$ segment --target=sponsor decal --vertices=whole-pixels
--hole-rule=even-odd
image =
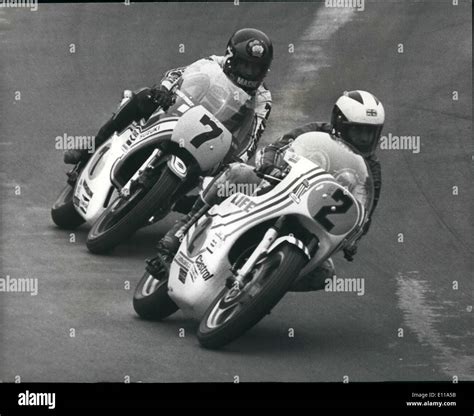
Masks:
[[[241,86],[250,87],[248,88],[253,88],[257,87],[258,83],[258,81],[253,81],[247,80],[242,77],[238,76],[237,79],[237,83]]]
[[[215,235],[220,241],[221,243],[220,242],[219,246],[222,245],[222,244],[225,240],[225,236],[220,232],[216,232]]]
[[[375,116],[373,117],[377,116],[377,111],[373,109],[367,109],[366,111],[366,115],[369,116]]]
[[[133,145],[137,139],[140,134],[140,130],[137,125],[133,125],[129,128],[131,132],[130,136],[127,140],[122,146],[121,148],[124,152],[128,151],[129,147]]]
[[[305,178],[304,181],[294,188],[295,189],[291,192],[290,197],[295,203],[299,204],[301,201],[301,197],[309,188],[309,181]]]
[[[256,39],[251,41],[250,41],[247,46],[247,51],[251,56],[256,57],[261,57],[265,54],[265,49],[261,41]]]
[[[191,282],[195,282],[198,276],[198,271],[197,273],[196,267],[192,267],[189,272],[189,277],[190,275]]]
[[[213,274],[210,273],[206,265],[203,260],[202,255],[201,253],[195,260],[195,266],[200,275],[203,279],[203,280],[207,280],[213,277]]]
[[[186,280],[187,270],[180,267],[179,270],[178,280],[182,282],[184,284]]]
[[[180,252],[178,252],[174,258],[174,260],[178,265],[184,269],[188,270],[191,266],[191,261]]]
[[[189,259],[180,252],[178,252],[174,258],[174,262],[180,267],[179,271],[178,280],[180,280],[184,285],[186,278],[186,276],[188,272],[191,267],[191,263]]]
[[[219,248],[222,246],[223,242],[223,241],[222,237],[218,236],[216,239],[216,237],[212,238],[209,244],[208,250],[213,249]]]
[[[159,124],[155,126],[146,131],[144,131],[141,135],[142,139],[144,139],[160,131],[162,125],[160,124]]]
[[[240,194],[236,194],[234,198],[232,198],[231,203],[236,206],[240,208],[246,212],[248,212],[257,205],[251,199],[245,195]]]

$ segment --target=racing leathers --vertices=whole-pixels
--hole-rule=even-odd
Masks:
[[[148,88],[143,88],[131,94],[123,99],[117,111],[100,129],[95,138],[95,150],[101,145],[115,132],[121,132],[133,121],[137,122],[143,119],[147,120],[160,106],[165,110],[174,103],[174,96],[171,90],[173,85],[182,75],[186,67],[180,67],[166,72],[159,85]],[[258,142],[264,130],[271,110],[272,100],[270,91],[262,83],[254,93],[247,91],[254,98],[254,105],[255,119],[246,142],[249,144],[236,155],[228,155],[229,160],[237,160],[246,161],[253,156],[257,148]],[[81,161],[85,162],[92,156],[87,149],[74,149],[66,152],[64,158],[65,163],[75,164]],[[225,57],[213,55],[205,59],[213,61],[224,67]]]

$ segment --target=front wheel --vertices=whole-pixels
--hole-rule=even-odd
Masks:
[[[234,340],[260,321],[282,298],[307,262],[307,258],[298,248],[290,244],[282,244],[269,254],[269,256],[255,266],[252,280],[241,290],[234,288],[224,288],[206,311],[200,323],[197,335],[200,344],[207,348],[218,348]]]
[[[66,185],[61,192],[51,210],[51,216],[54,223],[60,228],[70,230],[75,229],[85,222],[84,218],[77,212],[74,206],[73,201],[74,189],[70,185]]]
[[[135,193],[126,199],[120,197],[113,201],[97,220],[94,224],[89,232],[86,243],[87,247],[92,253],[101,254],[106,252],[112,249],[128,238],[141,227],[145,225],[150,218],[157,213],[160,209],[170,205],[173,196],[181,184],[181,180],[165,167],[156,183],[147,191],[142,188],[138,188]]]
[[[146,271],[137,286],[133,298],[133,307],[137,314],[142,318],[148,320],[161,320],[176,312],[179,308],[171,299],[168,294],[168,277],[164,276],[159,277],[155,277]]]

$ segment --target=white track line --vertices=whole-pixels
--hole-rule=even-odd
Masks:
[[[328,8],[323,5],[316,12],[312,22],[305,31],[299,40],[294,43],[296,60],[289,72],[289,76],[281,89],[282,93],[278,98],[278,105],[273,108],[274,113],[270,119],[271,128],[280,135],[298,126],[305,117],[309,110],[311,113],[314,109],[299,110],[298,103],[302,94],[307,87],[309,78],[317,82],[317,72],[321,69],[331,65],[331,59],[325,54],[324,46],[331,37],[342,27],[351,20],[356,12],[355,8]]]
[[[457,376],[459,380],[474,380],[474,357],[470,356],[463,356],[459,354],[452,348],[446,345],[444,341],[446,336],[440,334],[434,325],[447,316],[449,311],[445,309],[448,305],[432,305],[427,298],[427,294],[431,291],[427,280],[420,280],[419,271],[411,271],[404,274],[399,273],[397,277],[397,286],[398,306],[403,312],[405,324],[415,333],[420,343],[427,345],[432,348],[437,352],[436,358],[441,362],[441,370],[450,377]]]

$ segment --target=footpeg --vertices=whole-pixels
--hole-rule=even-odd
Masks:
[[[74,187],[77,180],[79,176],[79,171],[76,166],[75,168],[67,172],[66,175],[68,176],[67,183],[72,187]]]

